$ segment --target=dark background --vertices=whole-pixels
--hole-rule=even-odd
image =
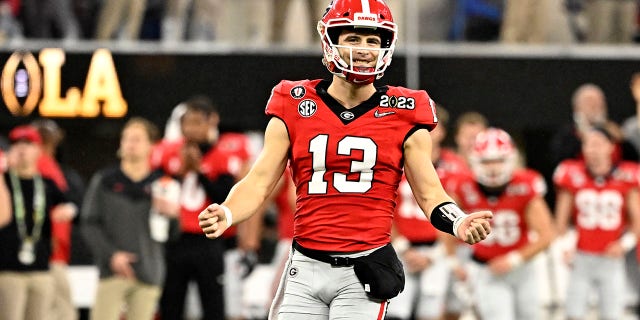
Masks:
[[[60,161],[74,167],[87,179],[99,168],[115,162],[119,131],[126,119],[132,116],[144,116],[163,128],[173,106],[195,94],[205,94],[211,97],[221,110],[223,131],[263,130],[267,120],[263,113],[271,88],[282,79],[299,79],[330,78],[320,61],[320,54],[302,53],[265,54],[257,52],[185,54],[175,53],[116,53],[113,56],[123,95],[128,103],[128,116],[122,119],[94,118],[58,118],[58,122],[66,131],[67,137],[60,150]],[[557,128],[571,121],[570,99],[574,89],[585,82],[592,82],[602,87],[607,95],[610,117],[619,122],[634,114],[635,109],[628,85],[631,74],[640,69],[640,59],[584,58],[517,57],[424,55],[420,59],[420,88],[427,90],[432,98],[449,110],[453,119],[463,112],[473,110],[486,114],[492,125],[503,127],[516,138],[527,157],[528,165],[548,175],[552,169],[548,154],[549,139]],[[68,53],[62,69],[62,97],[70,86],[83,88],[92,52]],[[400,53],[395,54],[393,63],[379,84],[405,85],[405,57]],[[31,121],[38,116],[37,108],[29,117],[13,117],[2,102],[0,109],[0,134],[6,135],[15,125]],[[12,52],[0,52],[0,61],[4,63]]]

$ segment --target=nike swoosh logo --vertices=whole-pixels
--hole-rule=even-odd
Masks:
[[[375,110],[374,115],[374,117],[379,118],[390,115],[397,113],[395,111],[391,111],[379,113],[378,110]]]

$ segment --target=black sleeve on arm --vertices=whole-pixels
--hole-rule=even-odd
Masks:
[[[235,178],[229,174],[221,175],[215,180],[210,180],[205,176],[199,172],[198,177],[198,181],[203,187],[208,197],[215,203],[222,203],[225,199],[235,182]]]
[[[416,125],[408,131],[403,140],[403,143],[406,142],[409,137],[417,131],[421,129],[425,129],[430,132],[434,128],[433,126],[429,126],[425,124],[419,124],[417,125]]]
[[[66,193],[60,190],[53,180],[45,178],[45,188],[47,188],[49,193],[49,197],[50,197],[47,201],[49,206],[53,207],[59,204],[68,202],[70,201]]]

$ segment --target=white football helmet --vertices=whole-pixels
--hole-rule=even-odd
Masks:
[[[478,182],[483,185],[489,187],[498,187],[506,185],[511,179],[518,162],[518,152],[510,135],[505,131],[501,129],[491,127],[481,132],[477,135],[471,152],[469,158],[471,168]]]

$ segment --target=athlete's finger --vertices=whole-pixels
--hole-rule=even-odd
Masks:
[[[486,220],[483,220],[480,222],[483,228],[484,229],[487,236],[491,233],[491,226],[490,222]]]
[[[465,242],[469,244],[475,244],[476,242],[473,236],[472,230],[468,229],[467,230],[465,233],[466,237],[466,241]]]
[[[472,225],[471,224],[470,229],[471,233],[473,237],[475,243],[479,242],[482,239],[480,233],[479,235],[479,231]]]
[[[481,219],[490,219],[494,216],[493,215],[491,211],[479,211],[469,214],[469,215],[468,219],[472,220]]]
[[[206,228],[210,227],[215,223],[217,222],[217,219],[212,218],[208,218],[210,219],[202,220],[199,223],[200,228],[204,230]]]
[[[484,229],[482,224],[474,220],[474,221],[471,222],[471,225],[472,229],[476,231],[479,237],[479,240],[481,240],[485,239],[487,235]]]
[[[213,221],[210,220],[206,221],[207,225],[202,227],[201,225],[201,227],[204,233],[213,233],[219,229],[219,224],[217,221]]]

